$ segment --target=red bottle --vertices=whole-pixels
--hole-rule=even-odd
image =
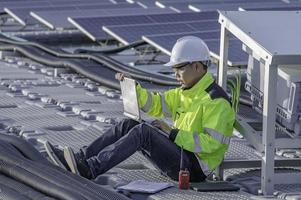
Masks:
[[[189,189],[190,185],[190,174],[188,170],[186,169],[184,170],[180,170],[179,175],[179,179],[178,186],[179,184],[179,189]]]
[[[190,185],[190,174],[186,167],[184,171],[183,155],[183,146],[181,149],[181,153],[180,168],[178,180],[179,189],[189,189]]]

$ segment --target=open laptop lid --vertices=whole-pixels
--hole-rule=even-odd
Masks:
[[[120,82],[121,87],[121,91],[123,99],[124,115],[132,119],[139,121],[141,121],[139,105],[138,104],[138,98],[136,90],[136,81],[130,78],[124,77],[124,80]]]
[[[136,90],[136,81],[132,79],[125,77],[123,81],[120,81],[122,97],[123,97],[124,115],[139,122],[142,122],[139,106],[138,102],[138,98]],[[158,132],[167,137],[169,137],[170,136],[166,133],[157,128]],[[151,124],[147,123],[145,124],[147,124],[152,127],[153,127]]]

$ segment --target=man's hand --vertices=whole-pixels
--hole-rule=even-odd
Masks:
[[[118,81],[123,81],[124,79],[124,77],[132,78],[131,77],[129,74],[121,73],[116,73],[115,75],[115,79],[120,80]]]
[[[164,132],[168,134],[170,134],[170,133],[172,129],[168,124],[160,120],[155,120],[151,122],[152,125],[158,128]]]

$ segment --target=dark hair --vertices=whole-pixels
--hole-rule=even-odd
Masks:
[[[207,65],[201,62],[203,66],[204,70],[206,70],[207,72],[208,66]]]
[[[210,65],[210,61],[203,62],[201,61],[197,61],[201,64],[202,64],[204,70],[207,70],[208,69],[208,65]]]

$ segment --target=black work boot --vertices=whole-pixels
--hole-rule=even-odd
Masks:
[[[47,140],[44,144],[45,149],[49,157],[53,163],[63,169],[70,171],[70,169],[64,157],[64,151],[54,146],[48,141]]]
[[[71,147],[65,147],[64,150],[64,156],[67,163],[72,173],[79,175],[88,179],[92,179],[93,177],[89,166],[84,156],[80,152],[78,153],[74,153]]]

